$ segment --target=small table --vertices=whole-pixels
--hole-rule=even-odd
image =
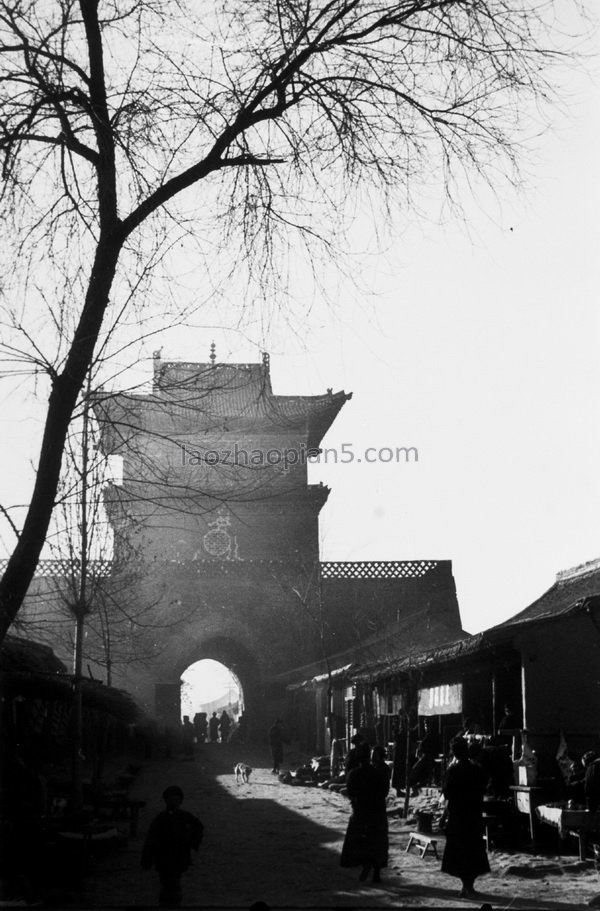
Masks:
[[[559,837],[563,838],[570,833],[578,837],[579,847],[579,860],[586,860],[586,848],[587,834],[592,831],[600,831],[600,812],[592,812],[579,808],[570,808],[563,804],[555,804],[539,805],[536,809],[539,820],[558,829]]]
[[[146,805],[146,801],[130,799],[124,794],[114,792],[105,795],[96,802],[96,806],[97,810],[104,809],[109,810],[110,814],[113,819],[124,819],[128,820],[130,833],[133,838],[137,835],[138,823],[140,810]]]
[[[536,836],[537,818],[535,814],[536,808],[543,803],[544,799],[548,800],[548,791],[544,786],[522,785],[514,785],[509,788],[513,792],[515,799],[515,804],[517,811],[528,816],[529,822],[529,828],[532,844],[533,853],[537,853],[537,840]]]

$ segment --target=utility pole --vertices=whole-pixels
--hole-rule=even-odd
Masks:
[[[80,542],[79,557],[79,572],[74,580],[75,598],[72,607],[76,623],[73,668],[72,746],[71,765],[72,770],[71,793],[71,810],[76,813],[83,809],[83,675],[82,677],[85,618],[89,612],[88,595],[89,541],[88,516],[89,431],[89,396],[91,385],[91,379],[88,373],[82,417],[83,422],[81,444],[81,468],[79,473],[81,494],[81,505],[78,528]]]
[[[407,679],[405,716],[406,720],[405,761],[405,778],[404,817],[405,821],[408,817],[410,801],[410,794],[412,785],[411,778],[411,711],[413,696],[413,687],[412,678],[411,659],[409,656],[409,661]]]

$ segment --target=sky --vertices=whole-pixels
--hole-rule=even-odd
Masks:
[[[197,711],[202,711],[202,706],[226,697],[231,703],[235,703],[240,697],[240,689],[239,684],[229,670],[219,662],[209,659],[204,659],[191,665],[182,676],[183,684],[181,695],[181,711],[182,717],[187,714],[191,719]]]
[[[485,629],[519,612],[552,585],[557,571],[600,557],[599,307],[600,251],[598,216],[600,209],[600,86],[597,78],[577,78],[567,113],[558,115],[554,129],[539,139],[536,154],[525,166],[526,186],[523,191],[478,192],[475,200],[466,199],[462,218],[439,217],[433,204],[422,218],[408,213],[387,241],[384,252],[374,253],[372,224],[359,216],[353,234],[352,275],[329,280],[328,300],[321,299],[306,275],[299,271],[294,296],[311,302],[301,320],[286,320],[286,304],[267,321],[258,319],[241,333],[201,325],[193,332],[166,329],[148,343],[140,370],[151,378],[153,349],[162,348],[163,359],[207,361],[214,340],[219,361],[258,361],[263,349],[270,351],[272,386],[277,394],[317,395],[329,388],[353,392],[322,444],[339,455],[309,467],[310,482],[330,485],[331,495],[321,514],[321,549],[323,560],[452,560],[463,625],[469,633]],[[41,410],[13,384],[1,393],[0,504],[22,500]],[[365,449],[382,450],[384,459],[401,447],[415,447],[410,460],[366,462]]]
[[[598,83],[582,80],[568,116],[540,141],[522,193],[504,193],[500,200],[485,192],[466,206],[462,220],[413,219],[380,256],[357,255],[357,275],[341,281],[333,303],[317,302],[301,326],[290,332],[283,318],[272,321],[263,341],[270,353],[272,385],[277,394],[323,394],[328,387],[353,393],[323,440],[328,462],[309,466],[309,481],[326,483],[332,491],[321,515],[321,553],[324,560],[384,560],[451,559],[463,625],[469,633],[485,629],[519,612],[553,584],[556,572],[600,557],[600,434],[598,421],[600,310],[600,246],[597,220],[600,209],[600,93]],[[207,361],[211,341],[216,341],[217,360],[260,360],[259,347],[234,334],[211,329],[194,336],[165,332],[162,357]],[[410,459],[390,460],[390,452],[414,446]],[[382,449],[382,461],[366,463],[365,450],[372,459]]]

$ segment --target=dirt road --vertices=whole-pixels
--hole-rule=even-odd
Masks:
[[[380,885],[358,883],[358,871],[340,868],[339,857],[349,812],[347,798],[324,789],[287,786],[270,774],[267,751],[258,752],[246,747],[206,745],[199,749],[194,761],[178,759],[147,762],[136,782],[131,795],[146,801],[136,839],[130,839],[127,848],[95,862],[76,903],[83,908],[157,906],[157,874],[141,870],[139,861],[142,842],[149,821],[163,808],[160,796],[167,784],[180,784],[186,795],[184,807],[198,815],[205,824],[205,838],[191,870],[184,876],[184,906],[246,908],[256,900],[265,901],[273,909],[296,907],[384,908],[397,907],[432,908],[479,908],[486,901],[495,909],[510,908],[548,909],[552,911],[586,908],[600,893],[600,880],[591,863],[581,865],[574,856],[537,858],[527,854],[490,853],[491,874],[478,880],[479,897],[475,901],[458,898],[459,881],[440,873],[439,859],[404,853],[410,828],[396,816],[390,815],[390,863]],[[250,784],[236,784],[232,771],[235,762],[243,759],[254,767]],[[390,798],[390,811],[396,806],[395,798]]]

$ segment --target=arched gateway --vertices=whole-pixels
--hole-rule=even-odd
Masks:
[[[232,670],[242,684],[249,724],[262,728],[275,707],[268,683],[276,674],[321,658],[318,601],[318,515],[330,492],[323,485],[308,485],[307,463],[349,395],[328,391],[324,396],[278,396],[272,392],[268,354],[257,364],[217,364],[213,350],[208,363],[165,362],[155,354],[153,388],[149,394],[99,394],[94,401],[104,453],[123,458],[122,484],[111,486],[106,501],[115,537],[114,586],[119,591],[119,578],[134,579],[133,592],[137,611],[144,610],[143,636],[134,645],[149,656],[143,664],[133,662],[118,681],[167,724],[178,724],[180,676],[189,665],[205,657],[220,661]]]

